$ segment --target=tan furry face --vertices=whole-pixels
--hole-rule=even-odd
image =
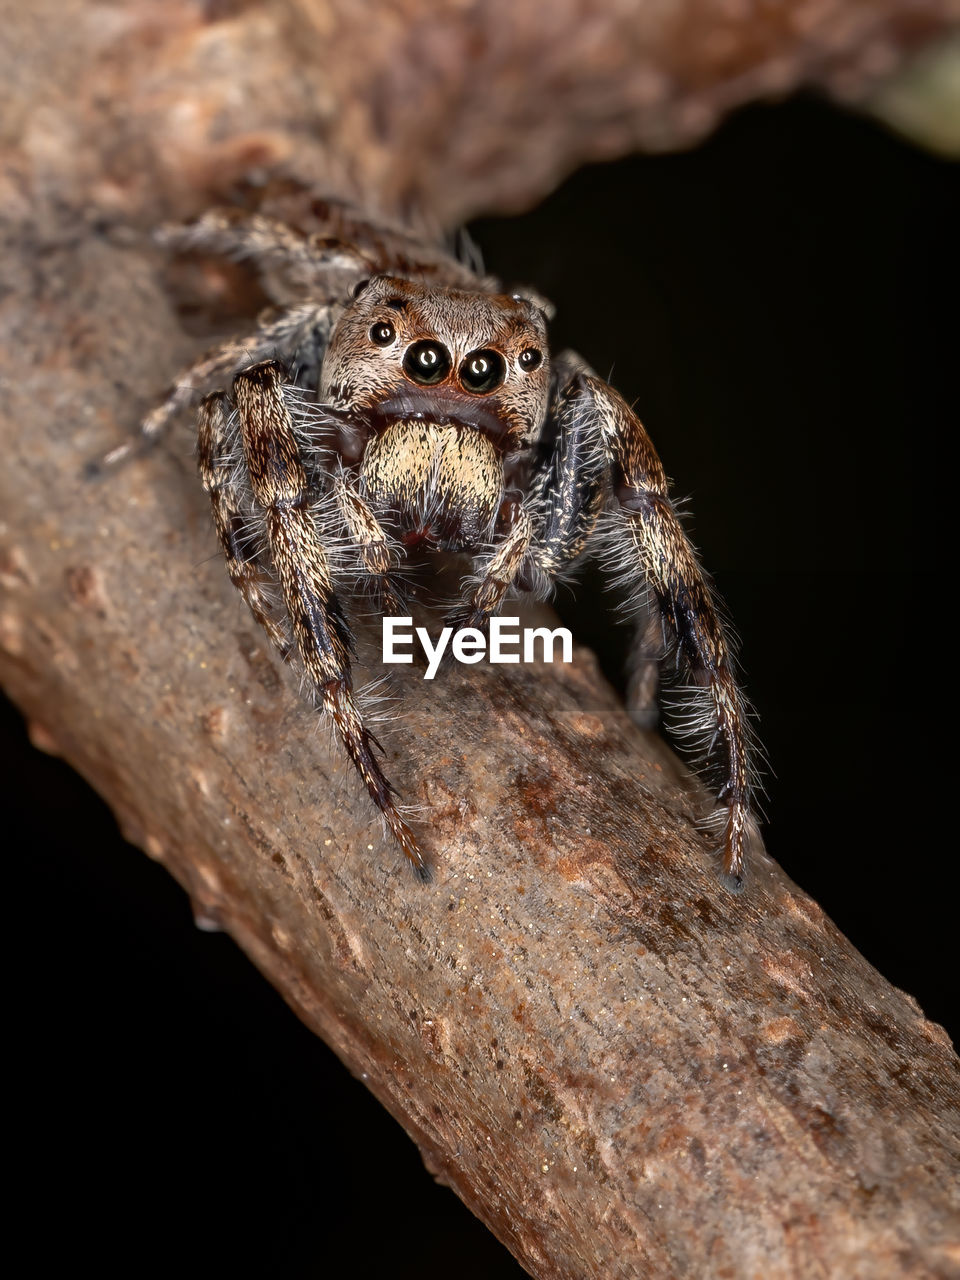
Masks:
[[[417,416],[476,427],[505,452],[537,440],[546,416],[549,392],[549,358],[544,315],[533,303],[519,297],[425,287],[409,281],[383,275],[370,281],[338,320],[323,365],[319,399],[340,409],[395,418]]]
[[[434,541],[449,549],[459,549],[477,545],[489,539],[501,497],[503,484],[502,465],[490,440],[479,431],[456,426],[437,426],[424,420],[401,420],[391,424],[368,444],[362,469],[363,490],[377,510],[406,512],[409,527],[429,530]]]

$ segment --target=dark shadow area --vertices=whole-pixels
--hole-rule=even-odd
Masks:
[[[691,496],[692,531],[740,629],[747,682],[776,777],[768,778],[769,849],[887,977],[916,996],[928,1014],[956,1029],[951,936],[957,909],[948,884],[952,817],[940,734],[950,665],[940,651],[947,583],[932,516],[943,508],[941,432],[956,416],[956,387],[947,384],[958,336],[941,327],[958,294],[947,278],[960,225],[955,168],[914,151],[871,124],[803,100],[743,112],[700,150],[680,156],[634,159],[581,172],[533,214],[473,227],[492,271],[536,285],[557,302],[556,345],[574,345],[640,409],[680,494]],[[227,938],[195,930],[186,897],[162,869],[120,841],[108,811],[66,765],[29,750],[16,714],[4,707],[5,845],[15,884],[7,900],[32,930],[17,988],[27,1015],[14,1047],[23,1075],[14,1105],[32,1138],[16,1172],[30,1200],[59,1207],[48,1238],[35,1240],[35,1263],[60,1255],[96,1263],[99,1274],[144,1274],[152,1264],[225,1274],[513,1277],[523,1273],[448,1191],[435,1186],[400,1128],[302,1025]],[[598,584],[558,601],[569,626],[600,651],[617,679],[628,637],[597,610]]]

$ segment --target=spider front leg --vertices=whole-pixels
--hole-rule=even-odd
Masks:
[[[584,551],[609,495],[610,462],[598,427],[595,403],[585,380],[591,371],[575,353],[566,351],[554,359],[554,380],[547,425],[530,487],[531,503],[538,531],[525,572],[535,590],[537,572],[547,584],[564,572]],[[647,608],[638,636],[637,649],[627,688],[627,706],[633,721],[646,728],[654,727],[660,715],[657,703],[658,661],[664,649],[662,616],[658,608]]]
[[[505,595],[519,574],[533,537],[533,523],[529,512],[519,500],[507,499],[501,504],[498,521],[501,536],[492,553],[473,579],[473,589],[461,608],[448,617],[447,623],[456,630],[471,628],[483,631],[488,625],[490,616],[498,609]]]
[[[501,541],[478,578],[466,606],[454,619],[457,625],[483,628],[512,584],[545,597],[552,582],[581,554],[596,524],[606,496],[609,464],[595,426],[595,415],[583,396],[580,378],[584,362],[567,351],[554,360],[554,383],[546,429],[532,473],[525,504],[508,498],[500,508]]]
[[[547,422],[537,464],[530,485],[530,502],[536,518],[537,533],[533,551],[533,564],[547,582],[553,581],[579,557],[593,531],[607,496],[609,465],[602,441],[596,429],[596,417],[591,399],[585,393],[585,364],[573,352],[563,352],[553,361],[553,384]]]
[[[660,684],[660,663],[668,648],[666,640],[664,616],[653,599],[646,598],[636,601],[638,623],[633,648],[628,665],[625,703],[631,719],[641,728],[654,729],[660,721],[658,695]]]
[[[375,515],[363,498],[342,474],[334,480],[334,494],[339,512],[349,532],[352,541],[359,549],[364,570],[370,582],[374,584],[382,611],[387,614],[398,615],[404,611],[389,575],[397,562],[397,555]]]
[[[263,513],[267,540],[296,642],[323,709],[329,714],[350,757],[397,842],[421,878],[428,879],[428,871],[414,835],[396,805],[393,790],[374,754],[375,740],[365,726],[353,692],[350,659],[353,640],[334,591],[329,558],[326,553],[296,427],[284,392],[288,379],[277,361],[267,361],[241,371],[234,379],[233,394],[239,418],[243,450],[253,498]]]
[[[635,586],[637,578],[644,578],[677,640],[679,649],[695,680],[709,691],[714,732],[710,744],[720,743],[723,783],[718,797],[727,808],[723,821],[724,870],[739,883],[742,875],[745,838],[750,815],[749,713],[735,676],[733,646],[722,625],[715,596],[671,501],[666,474],[647,433],[637,417],[613,389],[593,375],[582,377],[583,393],[590,406],[612,468],[613,487],[619,510],[614,524],[612,552],[622,581]]]

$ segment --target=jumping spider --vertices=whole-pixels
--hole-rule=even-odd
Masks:
[[[708,701],[707,720],[723,777],[715,819],[722,826],[723,870],[739,881],[750,814],[747,709],[736,682],[731,649],[710,586],[671,502],[664,469],[643,426],[624,400],[570,351],[551,356],[547,336],[548,305],[531,293],[508,293],[451,255],[394,228],[378,225],[330,202],[315,202],[306,228],[258,214],[214,213],[165,234],[171,247],[252,259],[277,307],[261,316],[254,334],[220,347],[193,366],[142,426],[143,438],[156,439],[195,392],[228,375],[232,389],[206,395],[199,408],[199,466],[231,579],[276,647],[286,654],[293,636],[316,695],[398,844],[421,877],[428,875],[423,854],[378,760],[351,682],[352,633],[340,599],[342,550],[349,547],[384,613],[402,613],[394,570],[414,544],[470,554],[476,566],[453,625],[483,628],[512,588],[544,596],[590,545],[598,549],[615,577],[658,607],[655,616]],[[132,450],[129,444],[110,455],[113,462]],[[269,588],[278,584],[282,608]]]

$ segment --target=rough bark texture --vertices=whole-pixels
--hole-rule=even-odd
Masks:
[[[104,485],[84,480],[83,463],[120,439],[198,343],[184,333],[146,239],[135,231],[276,170],[398,210],[418,202],[436,221],[527,203],[577,161],[630,147],[691,141],[729,104],[808,79],[848,93],[897,60],[900,48],[942,22],[943,6],[890,3],[769,7],[699,4],[551,6],[565,37],[545,46],[528,7],[340,6],[293,0],[276,6],[42,5],[3,28],[24,40],[5,72],[4,267],[0,508],[0,678],[31,719],[38,744],[62,752],[113,804],[128,835],[171,869],[201,915],[223,926],[404,1125],[434,1169],[537,1276],[950,1276],[960,1265],[956,1188],[958,1075],[947,1037],[869,966],[771,862],[758,858],[744,896],[728,895],[691,820],[697,793],[659,740],[632,727],[582,649],[571,668],[455,668],[431,685],[405,668],[387,763],[404,796],[421,803],[436,883],[415,884],[236,600],[216,554],[206,503],[192,476],[185,437]]]

